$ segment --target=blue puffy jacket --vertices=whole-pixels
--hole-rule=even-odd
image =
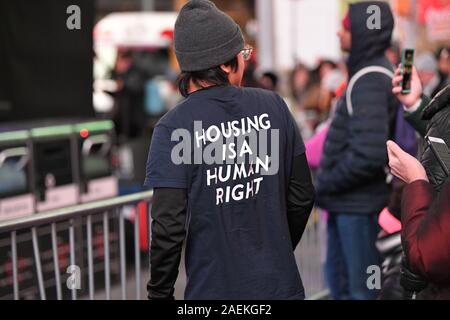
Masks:
[[[386,184],[386,177],[385,168],[388,162],[386,147],[386,141],[392,137],[398,101],[392,93],[391,79],[386,75],[379,73],[369,73],[358,80],[353,88],[351,96],[353,108],[353,114],[349,115],[345,93],[338,103],[335,115],[331,124],[326,141],[317,180],[317,201],[319,206],[331,212],[365,214],[378,213],[386,206],[390,187]],[[368,66],[380,66],[392,70],[392,67],[384,55],[385,50],[389,47],[393,28],[393,19],[388,4],[379,2],[375,3],[381,8],[381,29],[370,30],[366,28],[367,8],[371,3],[364,2],[350,5],[349,14],[351,23],[352,45],[348,62],[349,78],[362,69]]]

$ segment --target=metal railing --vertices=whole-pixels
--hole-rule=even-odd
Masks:
[[[305,289],[306,299],[317,300],[326,297],[328,293],[326,285],[324,269],[326,249],[326,221],[323,213],[319,208],[314,208],[312,212],[307,226],[300,242],[296,249],[295,254],[297,262]]]
[[[124,211],[119,209],[130,205],[135,207],[134,232],[134,254],[136,282],[136,300],[141,299],[141,261],[139,244],[140,220],[137,213],[136,204],[144,202],[149,203],[152,197],[153,191],[148,191],[94,202],[42,213],[9,221],[0,222],[0,235],[9,233],[11,248],[13,295],[15,301],[20,298],[17,238],[18,231],[28,230],[31,234],[32,248],[40,300],[45,300],[47,295],[45,286],[41,260],[41,252],[39,247],[38,228],[50,225],[51,235],[51,248],[53,259],[54,276],[56,289],[56,297],[59,301],[63,298],[57,238],[57,223],[69,222],[69,253],[71,266],[76,266],[76,252],[75,231],[76,225],[75,220],[79,218],[85,218],[86,222],[85,228],[87,244],[88,294],[89,299],[94,299],[94,268],[93,245],[93,216],[102,216],[104,268],[104,279],[106,299],[111,299],[110,240],[110,218],[118,217],[119,229],[118,233],[121,295],[122,299],[126,299],[126,281],[125,222]],[[74,285],[70,292],[73,300],[77,299],[77,289]],[[82,229],[85,224],[81,224]]]
[[[141,254],[142,245],[140,241],[142,236],[140,227],[143,222],[138,213],[138,204],[151,202],[153,191],[148,191],[94,202],[42,213],[9,221],[0,222],[0,235],[4,236],[10,250],[13,299],[22,299],[19,284],[20,261],[18,261],[18,237],[31,236],[32,265],[36,280],[32,284],[38,288],[37,299],[88,299],[92,300],[99,298],[108,300],[113,298],[111,292],[122,299],[134,299],[138,300],[142,299]],[[324,252],[324,220],[319,211],[314,209],[302,239],[295,253],[306,291],[307,299],[320,299],[326,294],[323,270]],[[63,279],[60,254],[62,250],[59,246],[57,235],[68,231],[68,264],[72,266],[81,265],[83,274],[87,274],[85,281],[88,290],[83,293],[73,286],[68,297],[68,291],[62,289]],[[40,247],[39,230],[45,228],[49,229],[49,254],[45,256]],[[103,245],[95,249],[97,256],[101,250],[102,268],[100,272],[95,264],[94,246],[100,241]],[[134,224],[127,225],[127,211],[123,208],[131,208],[135,213]],[[150,233],[150,216],[147,209],[145,216],[148,228],[146,232]],[[52,267],[43,267],[42,258],[51,261]],[[130,280],[135,287],[135,295],[126,291],[130,286]],[[54,279],[50,287],[45,285],[50,273]],[[128,248],[132,254],[130,267],[126,255]],[[94,233],[94,227],[99,227],[100,231],[97,237]],[[103,282],[96,286],[99,277]],[[184,288],[180,287],[179,299]],[[127,266],[133,271],[127,273]],[[184,271],[178,277],[185,277]],[[115,269],[117,277],[112,277]],[[62,223],[64,228],[57,229]],[[118,254],[113,250],[117,247]],[[148,247],[143,249],[148,253]],[[45,278],[43,269],[47,272]],[[112,237],[116,234],[118,239]],[[86,241],[85,245],[80,242]]]

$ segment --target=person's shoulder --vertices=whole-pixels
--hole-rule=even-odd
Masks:
[[[358,92],[367,90],[376,91],[387,91],[391,92],[391,84],[394,71],[392,66],[387,59],[383,58],[377,58],[361,68],[358,72],[365,72],[359,76],[354,84],[353,91]],[[352,76],[355,77],[357,73]]]
[[[260,88],[248,87],[242,87],[241,89],[244,95],[247,95],[262,98],[273,99],[280,100],[281,98],[276,92],[265,89]]]
[[[259,108],[267,109],[274,112],[279,113],[280,109],[287,109],[286,104],[283,98],[276,92],[260,88],[242,88],[243,96],[253,101],[257,104]]]
[[[184,127],[189,120],[189,109],[192,104],[191,99],[187,98],[181,101],[174,107],[168,111],[161,117],[156,126],[164,126],[168,128],[177,128]]]
[[[367,76],[361,78],[361,80],[365,78],[374,77],[387,82],[391,83],[392,78],[394,75],[394,68],[386,57],[379,57],[370,61],[362,68],[359,70],[367,70]]]
[[[278,123],[283,127],[287,127],[287,125],[290,121],[291,116],[291,112],[285,100],[277,93],[273,91],[268,90],[259,88],[243,88],[243,93],[252,96],[252,100],[257,109],[257,112],[262,113],[268,113],[270,117],[274,120],[278,119]]]

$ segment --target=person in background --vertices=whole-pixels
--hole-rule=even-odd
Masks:
[[[317,67],[317,71],[319,78],[320,83],[328,74],[337,69],[337,64],[334,62],[330,60],[322,59],[324,60],[320,60],[318,65]]]
[[[317,82],[316,83],[318,90],[317,101],[317,105],[313,108],[317,109],[317,117],[314,129],[316,129],[317,125],[323,121],[328,118],[334,93],[337,88],[341,83],[344,77],[342,73],[339,69],[336,63],[330,60],[323,59],[319,61],[319,64],[313,72],[314,78]]]
[[[418,291],[425,288],[418,296],[424,299],[450,299],[450,256],[450,232],[450,202],[450,179],[426,142],[419,161],[407,154],[394,143],[389,141],[388,146],[391,172],[407,183],[402,197],[402,235],[406,259],[404,266],[404,272],[406,280],[413,278],[414,282],[404,281],[410,289],[418,286],[413,284],[419,284]],[[403,104],[405,109],[405,117],[423,137],[430,136],[443,139],[450,147],[450,85],[448,85],[434,96],[432,100],[424,94],[417,70],[413,68],[411,83],[411,92],[407,94],[401,94],[401,83],[403,78],[399,67],[396,71],[396,75],[392,81],[393,92]]]
[[[115,105],[113,113],[113,118],[118,136],[125,139],[136,138],[142,134],[145,127],[145,121],[146,117],[144,109],[144,87],[146,76],[139,67],[135,64],[133,54],[131,51],[126,50],[118,52],[115,68],[112,73],[112,78],[118,83],[118,90],[115,96]]]
[[[300,109],[303,104],[303,102],[306,92],[309,88],[311,83],[311,72],[305,64],[299,63],[295,67],[291,74],[290,80],[291,90],[292,95],[294,98],[299,109]]]
[[[348,109],[348,102],[345,93],[339,101],[327,136],[316,183],[318,206],[329,211],[328,230],[328,246],[326,271],[332,299],[376,299],[379,290],[370,290],[367,286],[367,267],[380,264],[380,257],[375,243],[379,229],[377,222],[378,214],[388,203],[389,189],[386,180],[385,167],[387,163],[385,144],[391,134],[390,128],[398,108],[398,102],[391,90],[391,79],[385,75],[378,73],[370,73],[359,79],[354,86],[351,96],[353,107],[352,114]],[[385,51],[390,45],[394,22],[389,5],[383,2],[363,2],[350,5],[339,33],[341,48],[349,53],[347,64],[350,79],[360,70],[369,66],[376,66],[392,69],[391,64],[384,55]],[[370,30],[365,26],[368,6],[376,4],[381,9],[381,30]]]
[[[312,137],[317,127],[328,115],[331,105],[332,93],[327,89],[323,87],[325,78],[327,78],[332,73],[338,70],[336,64],[329,60],[320,60],[315,69],[311,71],[308,80],[308,84],[307,88],[303,93],[300,106],[298,106],[296,119],[303,131],[302,132],[304,138],[308,139]]]
[[[278,85],[279,79],[275,72],[268,71],[263,73],[259,80],[259,86],[264,89],[276,92],[278,91]]]
[[[423,290],[417,292],[420,299],[441,299],[450,300],[450,231],[450,184],[450,180],[448,176],[441,186],[439,192],[435,191],[435,186],[429,182],[426,170],[418,160],[405,152],[393,141],[389,141],[387,145],[389,157],[389,165],[393,174],[408,184],[403,190],[402,201],[402,238],[406,259],[406,265],[409,270],[422,277],[428,282]],[[446,126],[440,129],[450,137],[450,123],[447,119]],[[450,105],[447,101],[444,108],[450,109]],[[445,113],[449,119],[450,110],[446,110]],[[446,96],[450,97],[450,90]]]
[[[415,58],[415,66],[423,85],[423,93],[429,96],[434,96],[435,92],[439,87],[440,83],[440,77],[438,71],[438,65],[434,55],[430,52],[426,52],[419,55]]]
[[[387,58],[394,67],[396,67],[401,61],[401,54],[400,47],[398,43],[398,42],[393,41],[391,44],[391,46],[386,50],[385,54]]]
[[[319,110],[318,110],[320,95],[320,87],[321,79],[320,65],[310,71],[309,83],[308,87],[303,96],[301,108],[306,111],[306,110],[311,111],[311,114],[315,114],[317,119],[318,119]]]
[[[450,84],[450,47],[443,47],[439,49],[438,48],[436,55],[436,56],[438,63],[438,67],[440,78],[440,83],[432,94],[432,96],[433,96],[443,88],[447,85]]]
[[[308,108],[312,99],[311,98],[316,91],[316,83],[311,70],[304,64],[298,63],[291,74],[290,81],[292,99],[291,110],[293,112],[296,122],[301,130],[302,138],[307,139],[313,135],[317,116],[316,117],[317,112],[313,109]]]
[[[320,115],[320,122],[326,121],[330,115],[333,104],[334,99],[336,96],[335,94],[338,89],[342,83],[346,80],[345,76],[338,68],[334,68],[325,74],[321,80],[319,105]]]

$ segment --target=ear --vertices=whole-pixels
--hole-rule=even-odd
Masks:
[[[231,65],[228,65],[228,66],[224,64],[223,64],[221,65],[220,66],[220,67],[225,73],[230,74],[232,72],[232,68]]]

